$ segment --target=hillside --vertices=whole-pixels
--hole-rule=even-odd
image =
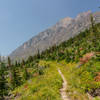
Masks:
[[[63,42],[56,44],[55,44],[44,51],[40,53],[39,51],[33,56],[29,56],[27,60],[21,59],[21,61],[19,62],[15,61],[15,63],[12,63],[12,61],[9,56],[8,59],[8,63],[2,62],[0,62],[0,100],[67,100],[100,100],[100,23],[96,24],[99,20],[99,13],[95,13],[94,16],[96,15],[96,19],[93,19],[95,18],[91,16],[90,23],[90,27],[88,27],[82,32],[78,33],[73,37]],[[73,20],[69,18],[67,19],[62,20],[64,27],[65,25],[64,20]]]
[[[91,27],[78,35],[62,43],[57,46],[55,45],[41,53],[41,55],[38,51],[38,54],[34,56],[30,56],[26,61],[22,60],[22,62],[15,62],[15,64],[12,64],[10,58],[8,58],[8,64],[5,65],[3,62],[0,64],[0,99],[3,100],[32,100],[65,100],[62,95],[63,95],[62,91],[68,98],[68,100],[91,100],[90,97],[94,100],[100,100],[99,95],[100,97],[100,24],[98,24],[94,25],[94,21],[93,20]],[[66,86],[66,87],[64,91],[62,86]],[[67,84],[62,81],[66,80]],[[63,77],[65,78],[63,80],[62,76]],[[58,74],[61,73],[62,75]]]
[[[83,31],[88,28],[89,28],[89,27],[91,23],[90,19],[90,15],[92,14],[96,23],[100,22],[100,12],[92,13],[90,12],[92,11],[87,11],[89,12],[85,12],[80,14],[75,18],[73,19],[69,17],[63,19],[58,22],[53,26],[49,28],[42,32],[41,32],[36,36],[32,38],[28,41],[26,42],[15,50],[9,55],[11,59],[17,60],[22,58],[26,58],[31,55],[34,55],[38,53],[38,51],[41,52],[52,46],[56,44],[57,45],[71,38],[72,37],[76,36],[78,34],[82,31]]]

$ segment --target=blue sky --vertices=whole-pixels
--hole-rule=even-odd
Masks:
[[[100,4],[100,0],[0,0],[0,53],[3,55],[7,55],[17,48],[19,46],[29,39],[33,36],[37,35],[40,32],[53,25],[58,21],[63,18],[68,16],[70,17],[74,17],[79,13],[91,10],[92,12],[99,11],[100,9],[98,8]]]

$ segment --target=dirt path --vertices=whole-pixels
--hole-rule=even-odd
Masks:
[[[67,82],[64,76],[59,68],[58,67],[58,71],[61,76],[63,80],[62,89],[61,87],[60,92],[62,99],[63,100],[69,100],[66,94],[67,84]]]

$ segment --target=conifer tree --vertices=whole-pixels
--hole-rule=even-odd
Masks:
[[[95,24],[95,22],[92,14],[91,16],[91,29],[92,33],[91,31],[91,37],[94,49],[95,47],[96,49],[96,40],[97,28]]]
[[[40,59],[41,58],[40,51],[38,49],[37,58]]]
[[[29,76],[29,74],[26,67],[24,67],[24,75],[23,73],[24,80],[28,80]]]
[[[15,65],[17,68],[18,64],[18,63],[19,62],[15,61]]]
[[[6,70],[5,65],[6,64],[2,63],[0,65],[0,100],[4,100],[6,98],[4,97],[8,95],[8,87],[7,83],[8,83],[6,79],[7,74],[6,76],[6,72],[5,68]]]
[[[24,70],[23,76],[24,80],[27,80],[29,78],[29,74],[25,65],[25,62],[23,58],[22,62],[22,66]],[[29,60],[28,58],[29,62],[31,62],[32,58],[31,60],[31,55]]]
[[[21,85],[21,78],[18,70],[13,66],[13,68],[11,70],[12,75],[11,84],[11,89],[17,88],[16,87]]]
[[[31,56],[29,56],[27,62],[29,63],[33,61],[33,57]]]
[[[8,67],[11,68],[11,60],[9,56],[8,59]]]
[[[2,61],[1,56],[0,54],[0,63]]]
[[[92,32],[94,32],[94,22],[93,15],[91,15],[91,22]]]
[[[15,68],[17,67],[11,64],[11,60],[9,56],[8,58],[8,62],[9,72],[10,83],[10,87],[13,91],[13,89],[21,84],[21,78],[19,74],[18,69]]]
[[[24,68],[25,64],[25,62],[23,58],[22,61],[22,65],[21,63],[22,66],[20,67]]]
[[[12,73],[12,69],[11,60],[9,56],[8,58],[8,65],[9,73],[10,83],[10,87],[12,87],[12,80],[13,78]]]

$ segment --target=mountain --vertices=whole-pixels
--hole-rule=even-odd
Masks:
[[[41,32],[36,36],[32,38],[19,47],[15,50],[9,55],[11,58],[12,59],[27,58],[28,56],[36,54],[38,51],[41,52],[50,47],[56,44],[57,45],[64,41],[68,40],[68,39],[77,35],[82,31],[83,31],[88,28],[89,28],[91,23],[90,18],[91,14],[92,14],[96,23],[99,23],[100,21],[100,12],[98,12],[92,13],[91,11],[87,11],[89,12],[80,13],[77,17],[73,19],[69,17],[65,18],[61,20],[53,26],[49,28],[42,32]]]

